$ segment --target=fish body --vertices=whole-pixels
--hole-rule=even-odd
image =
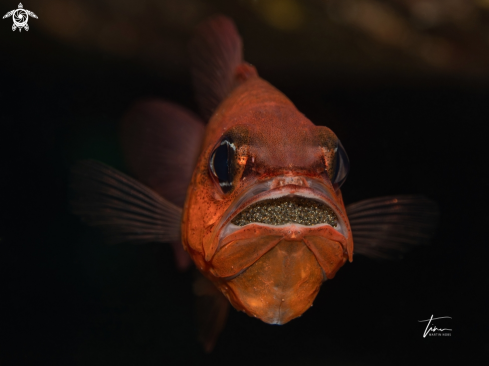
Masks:
[[[345,180],[349,169],[348,157],[338,137],[327,127],[317,126],[302,114],[286,96],[260,77],[254,67],[243,60],[241,40],[232,20],[218,15],[203,23],[198,29],[190,47],[194,85],[201,116],[166,101],[148,100],[134,103],[121,122],[121,141],[124,157],[132,178],[101,163],[90,161],[79,162],[73,169],[73,211],[89,224],[101,227],[110,242],[160,242],[173,244],[177,267],[184,270],[193,262],[199,272],[194,285],[197,302],[200,338],[206,350],[211,350],[225,322],[229,303],[239,310],[270,324],[283,324],[303,314],[312,304],[323,282],[334,277],[336,273],[355,253],[378,259],[394,259],[416,245],[429,242],[435,228],[438,215],[436,203],[421,196],[394,196],[369,199],[345,207],[340,187]]]
[[[353,255],[353,241],[340,189],[331,180],[337,160],[339,141],[329,128],[316,126],[295,108],[287,97],[255,74],[241,83],[217,109],[209,122],[203,147],[189,189],[183,215],[182,232],[183,244],[201,272],[219,288],[236,308],[269,323],[282,324],[300,315],[311,306],[322,282],[328,278],[333,278],[337,270]],[[302,197],[307,209],[319,201],[331,208],[336,217],[336,227],[326,223],[306,226],[296,221],[279,225],[251,222],[243,226],[233,225],[233,218],[252,204],[270,202],[269,212],[274,213],[274,202],[279,198],[294,200]],[[228,187],[223,185],[212,171],[213,152],[224,147],[229,150],[228,169],[232,171]]]

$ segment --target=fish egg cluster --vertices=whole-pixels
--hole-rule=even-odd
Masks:
[[[270,199],[257,202],[249,206],[235,217],[231,222],[238,226],[243,226],[252,223],[262,223],[272,225],[283,225],[289,223],[296,223],[309,226],[326,223],[334,227],[337,225],[337,216],[330,207],[323,203],[311,199],[296,196],[292,197],[283,197],[275,199]]]

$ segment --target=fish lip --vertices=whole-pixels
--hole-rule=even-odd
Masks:
[[[313,188],[290,184],[267,190],[252,196],[244,201],[238,200],[238,206],[232,205],[225,219],[220,226],[219,242],[221,242],[225,237],[247,226],[248,225],[240,226],[234,225],[231,221],[240,213],[248,207],[257,202],[289,196],[294,197],[300,197],[312,199],[322,203],[326,205],[332,209],[336,215],[338,224],[334,229],[343,235],[348,240],[348,232],[347,227],[340,209],[336,204],[329,191],[317,182],[311,182],[311,178],[306,180]],[[292,225],[300,226],[306,228],[316,228],[320,226],[332,226],[326,223],[314,225],[304,225],[292,222],[284,225],[273,225],[261,223],[253,223],[253,224],[276,228],[280,226],[286,227]],[[219,243],[217,251],[221,245]]]

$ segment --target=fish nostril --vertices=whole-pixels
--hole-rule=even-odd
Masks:
[[[289,185],[294,185],[308,187],[307,181],[303,177],[297,176],[286,176],[284,177],[280,177],[275,179],[272,183],[271,187],[272,189],[278,187]]]

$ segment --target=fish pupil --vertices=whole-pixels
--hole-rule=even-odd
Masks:
[[[232,160],[234,151],[232,142],[225,139],[220,144],[216,149],[213,154],[211,160],[211,171],[216,177],[223,192],[226,193],[231,190],[232,186],[233,179],[232,168]]]

